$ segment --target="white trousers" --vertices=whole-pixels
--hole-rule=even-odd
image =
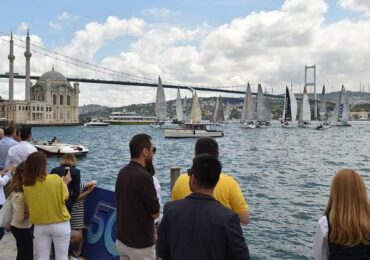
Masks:
[[[154,245],[150,247],[140,249],[129,247],[124,244],[118,239],[116,239],[116,244],[117,250],[120,256],[120,260],[154,260],[156,259],[155,252],[155,245]]]
[[[51,243],[53,242],[55,250],[55,260],[68,260],[68,251],[70,239],[70,235],[71,231],[69,221],[65,222],[43,225],[34,225],[34,234],[36,257],[37,260],[50,260],[50,255]]]

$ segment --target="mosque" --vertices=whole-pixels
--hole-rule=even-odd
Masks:
[[[24,54],[26,59],[25,94],[25,100],[14,100],[14,67],[13,36],[11,33],[10,42],[10,52],[8,56],[9,62],[9,100],[0,101],[0,117],[4,118],[16,124],[39,125],[73,125],[79,123],[79,83],[75,82],[72,86],[65,76],[53,69],[45,73],[37,80],[36,84],[32,85],[30,78],[30,61],[32,54],[30,51],[30,42],[29,31],[27,31],[26,44],[26,50]]]

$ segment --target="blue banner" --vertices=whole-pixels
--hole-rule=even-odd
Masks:
[[[87,226],[87,232],[84,233],[84,242],[82,255],[90,259],[119,259],[119,258],[115,243],[116,237],[116,210],[115,193],[109,190],[96,187],[88,197],[85,202],[85,223]]]

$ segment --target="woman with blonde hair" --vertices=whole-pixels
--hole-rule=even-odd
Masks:
[[[370,205],[366,187],[362,178],[355,170],[349,169],[340,169],[335,175],[332,182],[330,195],[327,206],[324,212],[324,216],[320,217],[313,245],[312,254],[316,260],[335,259],[354,259],[359,260],[364,259],[370,259]]]
[[[68,249],[70,237],[70,215],[66,207],[65,202],[68,197],[68,193],[67,184],[70,182],[71,178],[69,173],[61,178],[55,174],[47,175],[47,160],[45,154],[38,152],[34,152],[28,156],[25,165],[23,180],[24,197],[29,211],[30,221],[34,226],[34,234],[36,257],[38,259],[50,259],[50,253],[51,243],[53,242],[55,250],[55,260],[68,260]]]
[[[76,158],[74,154],[64,154],[60,162],[60,166],[52,169],[50,174],[57,174],[61,177],[62,177],[67,174],[68,170],[70,173],[71,177],[71,181],[68,185],[69,197],[66,203],[67,209],[71,214],[73,205],[76,201],[80,194],[81,177],[80,170],[76,168],[77,162]]]

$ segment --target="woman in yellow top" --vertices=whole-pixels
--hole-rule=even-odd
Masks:
[[[28,156],[25,165],[23,185],[25,201],[28,207],[30,216],[30,221],[34,226],[35,251],[37,259],[49,259],[51,244],[53,242],[55,249],[55,260],[68,260],[68,250],[70,238],[70,222],[69,224],[70,215],[66,207],[65,202],[69,195],[67,185],[71,180],[70,173],[62,177],[55,174],[47,175],[47,160],[45,155],[40,152],[34,152]]]

